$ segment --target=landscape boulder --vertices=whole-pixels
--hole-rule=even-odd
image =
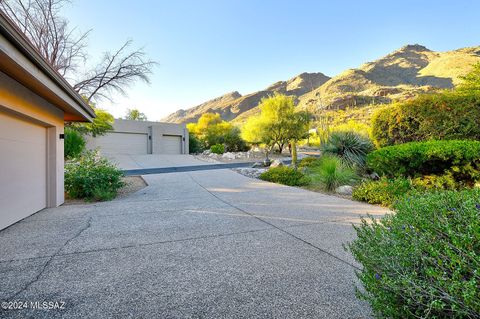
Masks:
[[[353,187],[348,185],[342,185],[344,186],[340,186],[335,189],[335,192],[340,195],[352,195],[353,189]]]
[[[374,172],[368,175],[370,179],[375,180],[379,180],[380,178],[380,176],[376,173]]]
[[[277,159],[273,161],[270,165],[271,168],[280,167],[280,166],[284,166],[284,164],[281,160]]]
[[[236,154],[231,152],[227,152],[223,154],[222,157],[223,159],[232,160],[233,160],[237,158]]]

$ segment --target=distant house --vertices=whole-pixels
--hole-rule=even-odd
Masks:
[[[44,208],[58,206],[64,202],[64,121],[91,121],[95,116],[93,111],[73,89],[40,55],[4,14],[0,10],[0,230]]]
[[[189,154],[189,135],[185,124],[164,123],[160,122],[141,121],[117,119],[113,125],[114,130],[109,132],[105,135],[96,137],[87,137],[87,146],[90,150],[98,148],[102,154],[109,155],[130,154],[130,155],[153,154]]]

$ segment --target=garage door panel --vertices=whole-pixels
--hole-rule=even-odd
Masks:
[[[130,133],[110,132],[103,136],[96,137],[96,144],[101,150],[103,154],[147,154],[148,148],[148,135],[139,133]]]
[[[163,151],[166,154],[182,154],[182,137],[180,136],[173,136],[165,135],[162,137]]]
[[[1,152],[0,159],[0,229],[5,227],[46,207],[47,189],[47,181],[46,177],[47,169],[47,133],[46,128],[21,119],[0,113],[0,126],[1,130],[0,139],[0,148]]]

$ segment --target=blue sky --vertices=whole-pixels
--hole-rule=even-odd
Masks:
[[[143,46],[150,57],[160,64],[155,68],[150,85],[140,83],[130,88],[128,97],[116,96],[113,103],[105,101],[98,105],[107,109],[117,117],[124,115],[126,108],[136,107],[147,114],[149,120],[157,120],[180,108],[188,108],[228,92],[238,90],[242,95],[259,90],[279,80],[286,80],[302,72],[320,72],[332,76],[344,70],[378,58],[406,44],[422,44],[433,50],[444,51],[463,47],[480,45],[480,24],[478,20],[480,1],[473,0],[397,1],[246,0],[118,0],[114,1],[92,0],[74,0],[72,5],[65,9],[65,14],[72,24],[82,30],[93,29],[89,41],[90,62],[100,58],[102,52],[117,49],[126,39],[132,39],[135,46]]]

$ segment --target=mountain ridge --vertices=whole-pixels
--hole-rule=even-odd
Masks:
[[[312,112],[318,112],[323,109],[336,109],[343,110],[349,108],[372,104],[384,104],[396,100],[407,99],[419,93],[451,88],[458,84],[461,76],[466,74],[474,63],[480,62],[480,47],[469,47],[443,52],[436,52],[418,44],[408,44],[376,60],[364,63],[357,68],[348,69],[332,77],[327,76],[320,72],[309,73],[304,72],[285,81],[278,81],[262,90],[243,95],[236,91],[231,92],[185,110],[181,109],[166,117],[161,121],[180,123],[194,122],[204,113],[208,112],[219,113],[224,120],[241,122],[250,115],[258,113],[257,106],[261,99],[277,92],[295,97],[298,108]]]

